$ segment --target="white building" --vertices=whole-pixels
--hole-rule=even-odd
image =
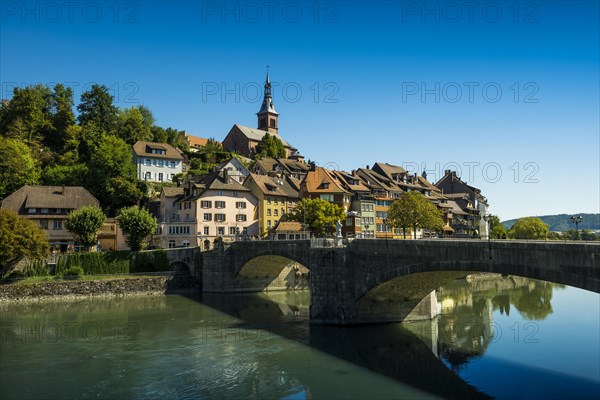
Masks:
[[[165,143],[161,143],[138,141],[133,145],[133,157],[137,172],[137,176],[139,180],[158,182],[172,182],[174,176],[185,171],[184,158],[181,151]]]

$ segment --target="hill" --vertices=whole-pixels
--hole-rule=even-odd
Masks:
[[[536,216],[549,225],[549,231],[560,231],[560,232],[575,228],[575,224],[569,219],[573,214],[560,214],[556,215]],[[574,214],[580,216],[584,219],[579,224],[579,229],[596,230],[600,230],[600,214],[595,214],[584,213],[580,214]],[[517,219],[510,219],[501,223],[508,229],[515,223]]]

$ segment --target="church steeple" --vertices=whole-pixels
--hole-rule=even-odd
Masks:
[[[260,109],[257,114],[258,118],[258,129],[265,130],[271,133],[278,134],[278,114],[275,109],[273,103],[271,85],[268,67],[264,86],[264,96],[262,104]]]

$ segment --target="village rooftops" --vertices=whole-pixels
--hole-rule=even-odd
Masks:
[[[164,143],[150,142],[142,141],[138,141],[133,145],[133,149],[134,153],[139,157],[147,157],[167,159],[176,160],[183,160],[184,158],[181,151],[168,144]]]
[[[267,132],[272,136],[274,136],[281,140],[284,146],[290,149],[297,150],[296,148],[289,143],[282,137],[278,134],[268,132],[260,129],[252,128],[243,125],[235,124],[234,127],[237,127],[247,138],[251,140],[258,141],[262,140],[262,139]]]
[[[254,174],[251,173],[246,180],[251,180],[255,183],[262,193],[267,195],[282,196],[293,198],[298,198],[299,194],[297,190],[287,182],[285,178],[270,177],[270,176]]]
[[[93,205],[98,207],[99,203],[97,199],[83,187],[79,186],[33,186],[25,185],[3,200],[1,208],[14,210],[19,213],[23,213],[27,209],[62,209],[75,210],[85,206]]]

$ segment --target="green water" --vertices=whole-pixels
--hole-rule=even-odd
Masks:
[[[311,326],[308,321],[310,299],[307,292],[258,293],[241,295],[206,295],[201,298],[179,296],[115,298],[0,305],[0,398],[46,398],[50,399],[75,398],[145,399],[168,398],[292,398],[296,399],[345,398],[459,398],[572,397],[593,398],[600,388],[598,366],[598,295],[571,288],[560,288],[542,282],[527,280],[506,283],[505,278],[499,278],[502,283],[456,281],[440,289],[437,295],[442,314],[432,321],[409,324],[390,324],[350,328]]]

